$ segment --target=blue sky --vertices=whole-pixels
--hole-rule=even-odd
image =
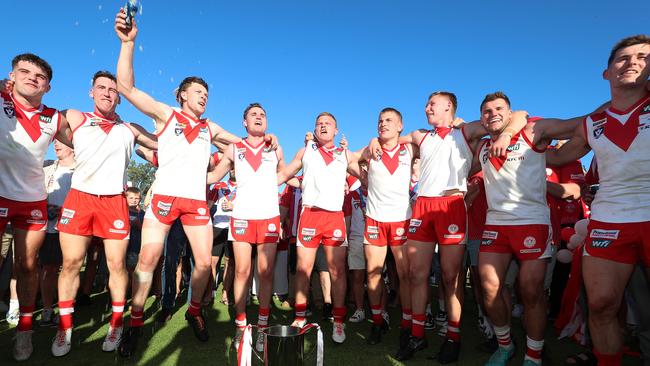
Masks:
[[[608,84],[601,77],[611,47],[623,37],[648,31],[647,16],[650,11],[650,1],[633,1],[634,8],[609,1],[397,1],[375,0],[337,1],[185,1],[145,0],[138,18],[139,32],[135,62],[136,85],[162,102],[174,105],[173,90],[186,75],[199,75],[211,85],[207,116],[235,134],[244,135],[240,114],[249,102],[260,102],[266,107],[270,131],[278,136],[290,160],[302,143],[304,132],[313,128],[315,115],[324,110],[336,114],[340,132],[345,134],[354,150],[359,148],[375,135],[377,114],[383,107],[392,106],[403,112],[406,130],[427,126],[423,110],[427,97],[433,90],[453,90],[459,98],[459,116],[469,121],[478,118],[479,104],[485,94],[499,89],[508,93],[515,109],[524,109],[537,116],[570,117],[588,112],[609,98]],[[5,76],[10,70],[10,60],[16,53],[33,52],[48,60],[54,68],[52,90],[43,101],[56,108],[93,109],[88,93],[92,74],[99,69],[115,70],[119,44],[113,30],[113,19],[121,1],[91,0],[62,2],[38,0],[29,2],[30,11],[22,1],[11,0],[2,7],[7,19],[1,57]],[[151,130],[152,122],[125,101],[118,110],[124,119],[136,122]]]

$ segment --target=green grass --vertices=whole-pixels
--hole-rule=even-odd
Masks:
[[[158,309],[152,298],[148,301],[144,334],[140,341],[136,355],[130,359],[122,359],[115,353],[103,353],[100,346],[106,333],[110,309],[106,306],[108,299],[106,292],[93,296],[93,306],[78,307],[75,313],[75,325],[72,351],[66,357],[54,358],[50,352],[51,341],[56,332],[56,328],[42,328],[37,325],[39,316],[35,316],[35,331],[33,336],[34,352],[30,360],[21,364],[28,365],[66,366],[113,365],[235,365],[234,359],[229,363],[228,350],[234,330],[232,310],[217,302],[207,312],[207,323],[210,334],[210,342],[202,343],[195,339],[183,316],[186,307],[179,308],[169,322],[163,326],[156,324],[153,316]],[[347,340],[343,345],[335,345],[331,340],[331,323],[323,323],[325,350],[324,365],[346,366],[373,365],[403,365],[391,357],[397,349],[398,327],[394,325],[379,345],[369,346],[365,343],[370,323],[365,322],[358,324],[348,323],[346,328]],[[476,311],[469,295],[461,328],[463,340],[461,357],[457,365],[482,365],[490,355],[475,349],[481,340],[476,327]],[[557,340],[549,322],[546,339],[546,351],[549,358],[544,364],[564,365],[564,358],[581,350],[578,346],[567,340]],[[11,357],[11,343],[14,330],[3,320],[0,324],[0,343],[5,351],[0,354],[0,365],[18,365]],[[427,332],[429,347],[407,362],[409,366],[438,364],[425,358],[436,352],[442,341],[435,331]],[[290,324],[293,314],[290,308],[279,308],[277,303],[271,314],[270,324]],[[520,322],[515,321],[512,328],[518,346],[517,355],[510,364],[522,364],[524,337]],[[257,306],[250,306],[248,313],[249,323],[256,320]],[[311,349],[316,339],[315,332],[307,336],[307,353]],[[397,309],[389,309],[392,322],[396,325],[400,315]],[[640,360],[626,357],[623,364],[637,365]],[[320,314],[315,310],[313,320],[320,319]],[[306,365],[316,364],[313,357]]]

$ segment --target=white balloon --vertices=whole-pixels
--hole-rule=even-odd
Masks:
[[[574,227],[577,234],[582,235],[580,236],[586,237],[588,233],[587,228],[589,223],[589,219],[582,219],[575,223]]]
[[[566,246],[568,250],[570,250],[572,251],[576,249],[580,244],[581,243],[572,242],[568,242]]]
[[[573,234],[570,238],[569,243],[574,243],[576,247],[582,243],[584,241],[585,237],[580,235],[576,233],[577,234]]]
[[[569,263],[571,262],[573,258],[573,254],[570,250],[564,249],[558,251],[556,257],[558,262],[563,263]]]

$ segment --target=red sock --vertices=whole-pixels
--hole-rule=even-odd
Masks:
[[[131,309],[130,327],[142,327],[144,322],[143,317],[143,310],[142,308],[138,309],[132,306]]]
[[[294,308],[295,310],[295,320],[298,321],[305,321],[306,319],[306,314],[307,304],[305,303],[296,303]]]
[[[347,310],[345,307],[334,307],[332,311],[333,316],[335,324],[336,323],[343,323]]]
[[[58,301],[60,319],[59,317],[59,330],[64,331],[73,327],[73,320],[72,315],[74,311],[74,300],[64,300],[64,301]]]
[[[260,307],[258,311],[258,327],[261,328],[267,328],[268,326],[268,322],[270,314],[270,308],[264,308]]]
[[[600,354],[594,347],[593,352],[596,357],[598,362],[598,366],[616,366],[621,365],[623,353],[619,352],[615,354]]]
[[[412,314],[412,336],[419,338],[424,338],[424,323],[426,318],[424,313],[421,314]]]
[[[244,312],[236,315],[235,322],[236,327],[240,329],[244,328],[247,324],[246,313]]]
[[[449,320],[447,329],[446,338],[450,339],[455,342],[459,342],[460,340],[460,321],[453,321]]]
[[[115,328],[123,325],[123,316],[124,308],[126,301],[122,300],[124,301],[113,301],[112,304],[112,313],[110,321],[110,325]]]
[[[371,305],[371,314],[372,320],[374,325],[379,326],[381,326],[383,323],[382,310],[381,305]]]
[[[200,316],[201,304],[200,302],[196,302],[193,300],[191,300],[187,310],[188,311],[186,312],[192,316]]]
[[[19,320],[17,328],[18,331],[28,331],[32,329],[32,323],[33,313],[35,306],[33,305],[29,306],[25,306],[19,305]]]
[[[402,311],[402,318],[400,324],[400,328],[405,329],[411,329],[412,324],[412,313],[411,309],[403,308]]]

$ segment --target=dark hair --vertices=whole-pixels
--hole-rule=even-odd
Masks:
[[[243,117],[245,120],[248,113],[250,110],[251,109],[256,107],[261,109],[266,113],[265,109],[264,109],[260,103],[250,103],[245,109],[243,113]]]
[[[177,102],[182,106],[181,93],[189,88],[192,83],[196,83],[205,87],[207,92],[208,88],[208,84],[202,79],[202,78],[194,76],[190,76],[182,80],[175,94]]]
[[[125,193],[127,193],[140,194],[140,195],[142,194],[140,190],[136,187],[128,187]]]
[[[23,53],[25,54],[20,54],[14,57],[12,61],[12,69],[14,69],[20,61],[23,61],[31,63],[37,66],[43,70],[48,78],[48,82],[52,80],[53,74],[52,68],[48,62],[38,56],[31,53]]]
[[[101,71],[98,71],[93,75],[92,82],[93,87],[95,83],[98,78],[103,77],[107,78],[117,83],[116,77],[111,72],[103,70],[99,70]]]
[[[439,95],[447,97],[450,101],[452,105],[452,112],[455,116],[455,114],[457,110],[457,98],[455,94],[450,92],[444,91],[438,91],[431,93],[428,99],[428,100],[437,95]]]
[[[381,115],[388,112],[392,112],[396,114],[399,118],[399,121],[402,122],[402,115],[397,109],[390,107],[386,107],[380,111],[380,118],[381,116]]]
[[[482,111],[482,109],[485,103],[493,101],[498,99],[502,99],[505,101],[509,108],[511,107],[510,101],[506,94],[500,91],[498,91],[493,93],[487,94],[481,103],[480,107],[480,111]]]
[[[324,111],[326,112],[322,112],[317,116],[316,120],[317,122],[319,118],[324,116],[328,116],[332,118],[335,122],[335,126],[337,126],[337,121],[335,117],[332,113],[328,112]]]
[[[646,44],[650,45],[650,37],[643,34],[627,37],[619,41],[613,48],[610,53],[608,60],[608,66],[611,64],[615,57],[617,52],[622,49],[628,47],[639,44]]]

